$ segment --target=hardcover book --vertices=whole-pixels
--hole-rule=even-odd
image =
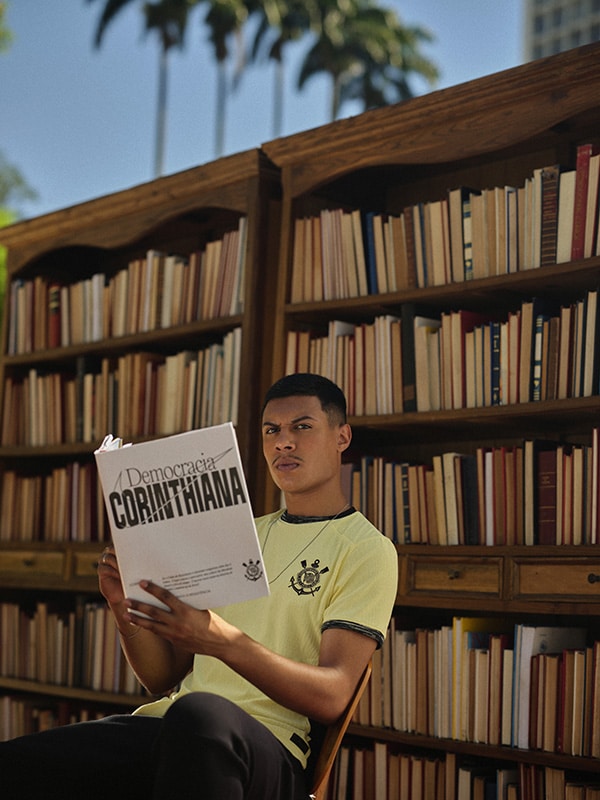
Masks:
[[[144,579],[151,580],[196,608],[207,609],[268,595],[268,584],[233,424],[229,422],[130,446],[107,449],[111,436],[95,454],[111,532],[126,596],[145,602],[156,602],[138,583]]]

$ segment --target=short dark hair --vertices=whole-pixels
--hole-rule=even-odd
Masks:
[[[334,382],[323,376],[312,373],[295,373],[285,376],[274,383],[266,393],[262,409],[263,414],[268,401],[293,396],[314,396],[318,398],[322,408],[330,417],[332,423],[342,424],[346,422],[347,407],[346,400],[343,392]]]

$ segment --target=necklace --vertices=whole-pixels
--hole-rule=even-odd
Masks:
[[[312,538],[289,562],[273,579],[269,580],[270,585],[274,583],[283,573],[287,571],[292,564],[308,549],[325,530],[329,524],[340,517],[347,509],[351,508],[350,504],[346,503],[340,511],[333,516],[328,518],[325,523]],[[262,550],[264,554],[269,538],[272,527],[277,522],[282,520],[285,513],[285,511],[273,520],[269,525]],[[313,518],[306,518],[310,520]]]

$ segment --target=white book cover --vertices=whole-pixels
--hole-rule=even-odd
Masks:
[[[269,589],[233,424],[230,422],[124,447],[109,435],[95,454],[112,536],[126,596],[145,602],[157,602],[139,586],[139,581],[147,579],[165,588],[190,605],[201,609],[212,608],[269,595]]]

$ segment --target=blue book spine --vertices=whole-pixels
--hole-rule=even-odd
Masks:
[[[378,288],[375,250],[373,224],[374,212],[366,212],[363,217],[365,255],[367,272],[367,285],[369,294],[378,294]]]

